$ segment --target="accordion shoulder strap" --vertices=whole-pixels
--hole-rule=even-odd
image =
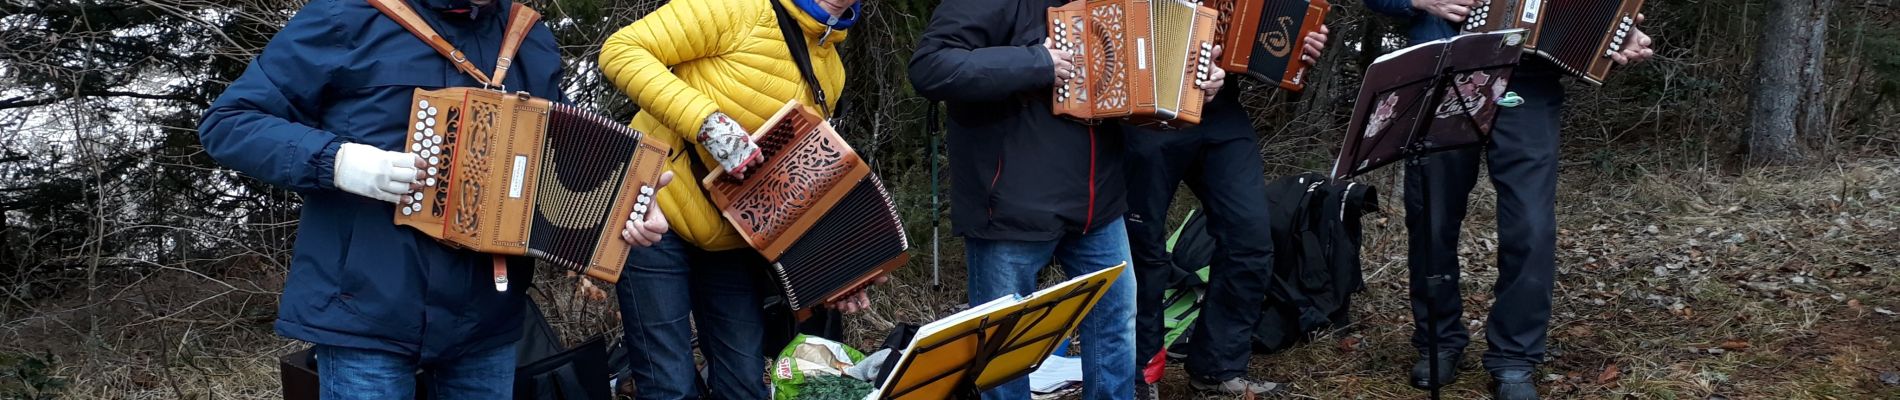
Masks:
[[[786,43],[791,57],[797,66],[803,80],[825,118],[833,117],[826,95],[815,74],[810,58],[810,54],[805,42],[802,29],[798,27],[798,23],[778,0],[764,0],[770,3],[774,8],[783,39]]]
[[[515,3],[510,10],[508,30],[499,53],[495,72],[491,75],[483,72],[467,59],[466,55],[441,36],[403,0],[366,0],[374,7],[406,29],[453,63],[457,69],[473,77],[485,86],[501,87],[515,54],[528,33],[541,17],[539,13],[523,4]]]

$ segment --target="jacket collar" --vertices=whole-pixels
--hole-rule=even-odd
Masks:
[[[422,7],[436,12],[447,20],[475,20],[498,14],[498,10],[506,10],[511,0],[495,0],[486,5],[476,6],[471,0],[416,0]]]
[[[854,5],[848,15],[840,18],[841,22],[847,19],[851,22],[841,27],[835,28],[826,24],[813,15],[813,11],[807,10],[800,3],[809,3],[816,8],[818,14],[829,20],[829,16],[822,8],[818,8],[814,0],[769,0],[777,1],[786,8],[809,38],[813,40],[824,39],[824,45],[828,45],[838,43],[844,40],[850,23],[854,23],[862,15],[861,8],[862,2]]]

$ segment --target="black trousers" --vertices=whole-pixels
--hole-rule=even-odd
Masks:
[[[1177,189],[1184,181],[1203,203],[1210,233],[1218,249],[1211,263],[1210,286],[1190,340],[1194,344],[1185,363],[1189,375],[1201,380],[1222,381],[1244,375],[1252,354],[1250,341],[1270,279],[1273,248],[1269,231],[1265,182],[1257,138],[1246,115],[1230,89],[1208,106],[1201,125],[1180,131],[1129,130],[1126,137],[1129,213],[1126,217],[1137,280],[1136,356],[1138,365],[1144,364],[1160,351],[1164,334],[1163,297],[1172,263],[1166,248],[1168,211]],[[1192,271],[1202,266],[1179,266]]]
[[[1520,107],[1501,109],[1488,147],[1429,154],[1423,164],[1407,166],[1405,177],[1406,222],[1409,233],[1410,294],[1415,327],[1412,343],[1423,355],[1431,348],[1432,336],[1437,336],[1439,349],[1461,351],[1469,344],[1469,332],[1463,323],[1457,247],[1470,193],[1477,181],[1481,157],[1488,161],[1491,182],[1497,191],[1498,259],[1499,278],[1493,287],[1494,304],[1485,327],[1488,346],[1483,363],[1489,371],[1535,367],[1544,358],[1552,299],[1556,238],[1554,200],[1557,178],[1560,119],[1565,96],[1558,73],[1532,62],[1520,67],[1509,87],[1526,101]]]

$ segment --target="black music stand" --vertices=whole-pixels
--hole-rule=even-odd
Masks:
[[[1076,329],[1079,323],[1121,275],[1126,266],[1122,265],[1089,274],[1038,292],[1028,298],[934,332],[919,332],[875,397],[880,400],[957,398],[962,399],[979,399],[982,392],[1024,377],[1040,367],[1041,362]]]
[[[1526,41],[1522,28],[1488,33],[1463,35],[1450,39],[1425,43],[1381,59],[1369,68],[1347,137],[1333,171],[1334,179],[1347,180],[1403,159],[1411,166],[1425,165],[1427,155],[1438,152],[1481,146],[1487,143],[1499,105],[1512,95],[1504,91],[1512,71],[1522,55],[1522,46]],[[1426,276],[1425,302],[1430,335],[1429,378],[1421,388],[1430,390],[1432,400],[1440,399],[1443,384],[1438,381],[1439,347],[1437,319],[1441,313],[1432,297],[1449,276]],[[1420,174],[1421,187],[1430,187],[1429,174]],[[1430,204],[1429,191],[1419,194],[1425,203]],[[1404,142],[1388,142],[1393,137],[1403,135]],[[1374,86],[1374,76],[1386,78]],[[1430,68],[1419,71],[1421,64]],[[1448,124],[1437,125],[1444,118]],[[1448,102],[1447,95],[1457,96]]]

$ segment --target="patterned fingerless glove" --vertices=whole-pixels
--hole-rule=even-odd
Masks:
[[[705,121],[698,135],[699,142],[725,171],[742,177],[750,163],[760,156],[760,150],[751,140],[745,129],[723,112],[714,112]]]

